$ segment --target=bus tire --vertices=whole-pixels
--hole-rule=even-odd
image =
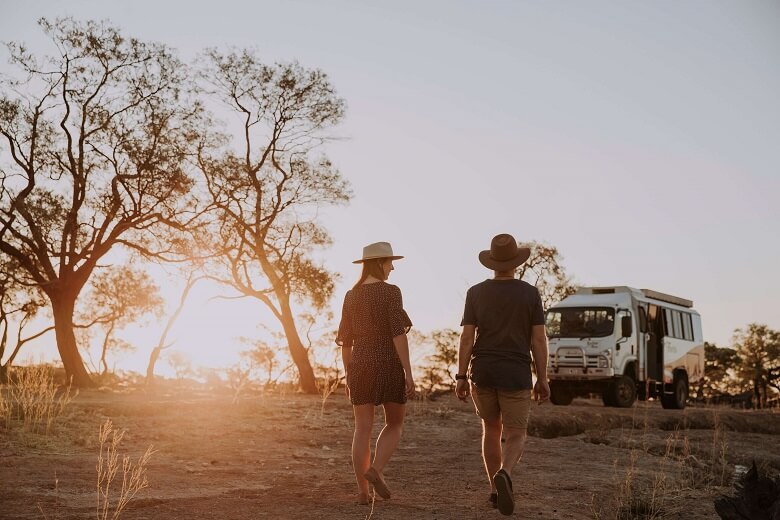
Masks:
[[[686,405],[688,397],[688,381],[684,374],[678,372],[674,374],[672,386],[672,393],[663,393],[661,396],[661,402],[664,409],[684,409]]]
[[[636,400],[637,395],[636,388],[636,384],[633,378],[624,375],[619,377],[609,386],[612,394],[611,401],[615,407],[624,408],[630,408]]]
[[[573,392],[569,389],[561,385],[551,384],[550,387],[550,400],[554,405],[558,405],[563,406],[570,405],[574,397]]]

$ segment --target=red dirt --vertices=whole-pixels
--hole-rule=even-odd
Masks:
[[[93,391],[79,395],[48,437],[22,433],[17,424],[0,431],[0,519],[95,519],[95,471],[98,426],[109,416],[118,427],[127,431],[119,451],[137,458],[151,443],[156,450],[148,470],[150,488],[142,491],[123,514],[124,519],[288,519],[365,519],[371,514],[371,506],[356,506],[354,481],[349,456],[351,437],[351,409],[344,395],[333,395],[322,409],[320,398],[287,393],[248,397],[235,406],[228,397],[128,394]],[[646,497],[659,478],[665,478],[661,518],[709,519],[715,517],[712,498],[730,490],[704,485],[703,475],[713,475],[712,449],[725,447],[730,471],[734,464],[749,464],[754,458],[765,466],[780,471],[780,413],[693,408],[682,411],[663,411],[657,403],[642,403],[629,410],[605,408],[594,401],[578,400],[570,407],[534,406],[525,454],[514,475],[517,504],[515,518],[578,519],[612,517],[633,456],[636,478],[631,497]],[[488,491],[480,455],[480,424],[471,407],[447,396],[435,401],[409,403],[405,434],[385,476],[395,495],[389,501],[376,501],[371,518],[415,520],[501,518],[486,502]],[[716,423],[725,443],[712,443]],[[382,415],[377,413],[376,435]]]

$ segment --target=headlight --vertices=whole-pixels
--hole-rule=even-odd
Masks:
[[[598,367],[601,368],[607,368],[609,367],[609,363],[608,359],[604,356],[599,356],[598,359]]]

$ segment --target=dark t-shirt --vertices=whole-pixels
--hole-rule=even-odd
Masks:
[[[532,359],[530,351],[533,325],[544,325],[544,313],[540,295],[535,287],[521,280],[497,280],[489,279],[470,288],[467,293],[462,325],[475,325],[477,335],[470,362],[470,378],[478,386],[512,390],[532,388],[532,381],[530,363]]]

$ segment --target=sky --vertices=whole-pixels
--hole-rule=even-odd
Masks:
[[[780,330],[780,145],[780,3],[776,1],[472,2],[450,0],[377,2],[337,1],[240,2],[236,1],[0,1],[0,40],[26,41],[32,50],[51,51],[35,22],[40,16],[109,19],[134,37],[165,42],[190,61],[205,47],[254,47],[267,62],[298,60],[303,66],[323,69],[347,104],[346,118],[332,133],[339,138],[323,149],[352,185],[355,196],[350,205],[322,210],[322,222],[331,232],[335,244],[318,256],[341,276],[332,305],[337,315],[343,295],[359,274],[353,263],[367,243],[389,240],[401,256],[390,281],[402,287],[406,309],[419,331],[459,326],[465,289],[491,275],[476,259],[495,233],[510,233],[520,241],[538,240],[558,247],[566,269],[579,284],[649,288],[691,299],[702,317],[705,340],[727,346],[735,329],[757,321]],[[205,286],[195,291],[173,335],[179,347],[205,363],[225,360],[225,351],[238,351],[231,337],[261,335],[258,325],[274,323],[258,302],[213,300],[217,288]],[[153,345],[162,326],[151,322],[134,333]],[[179,287],[173,280],[162,287],[169,299],[177,299]]]

